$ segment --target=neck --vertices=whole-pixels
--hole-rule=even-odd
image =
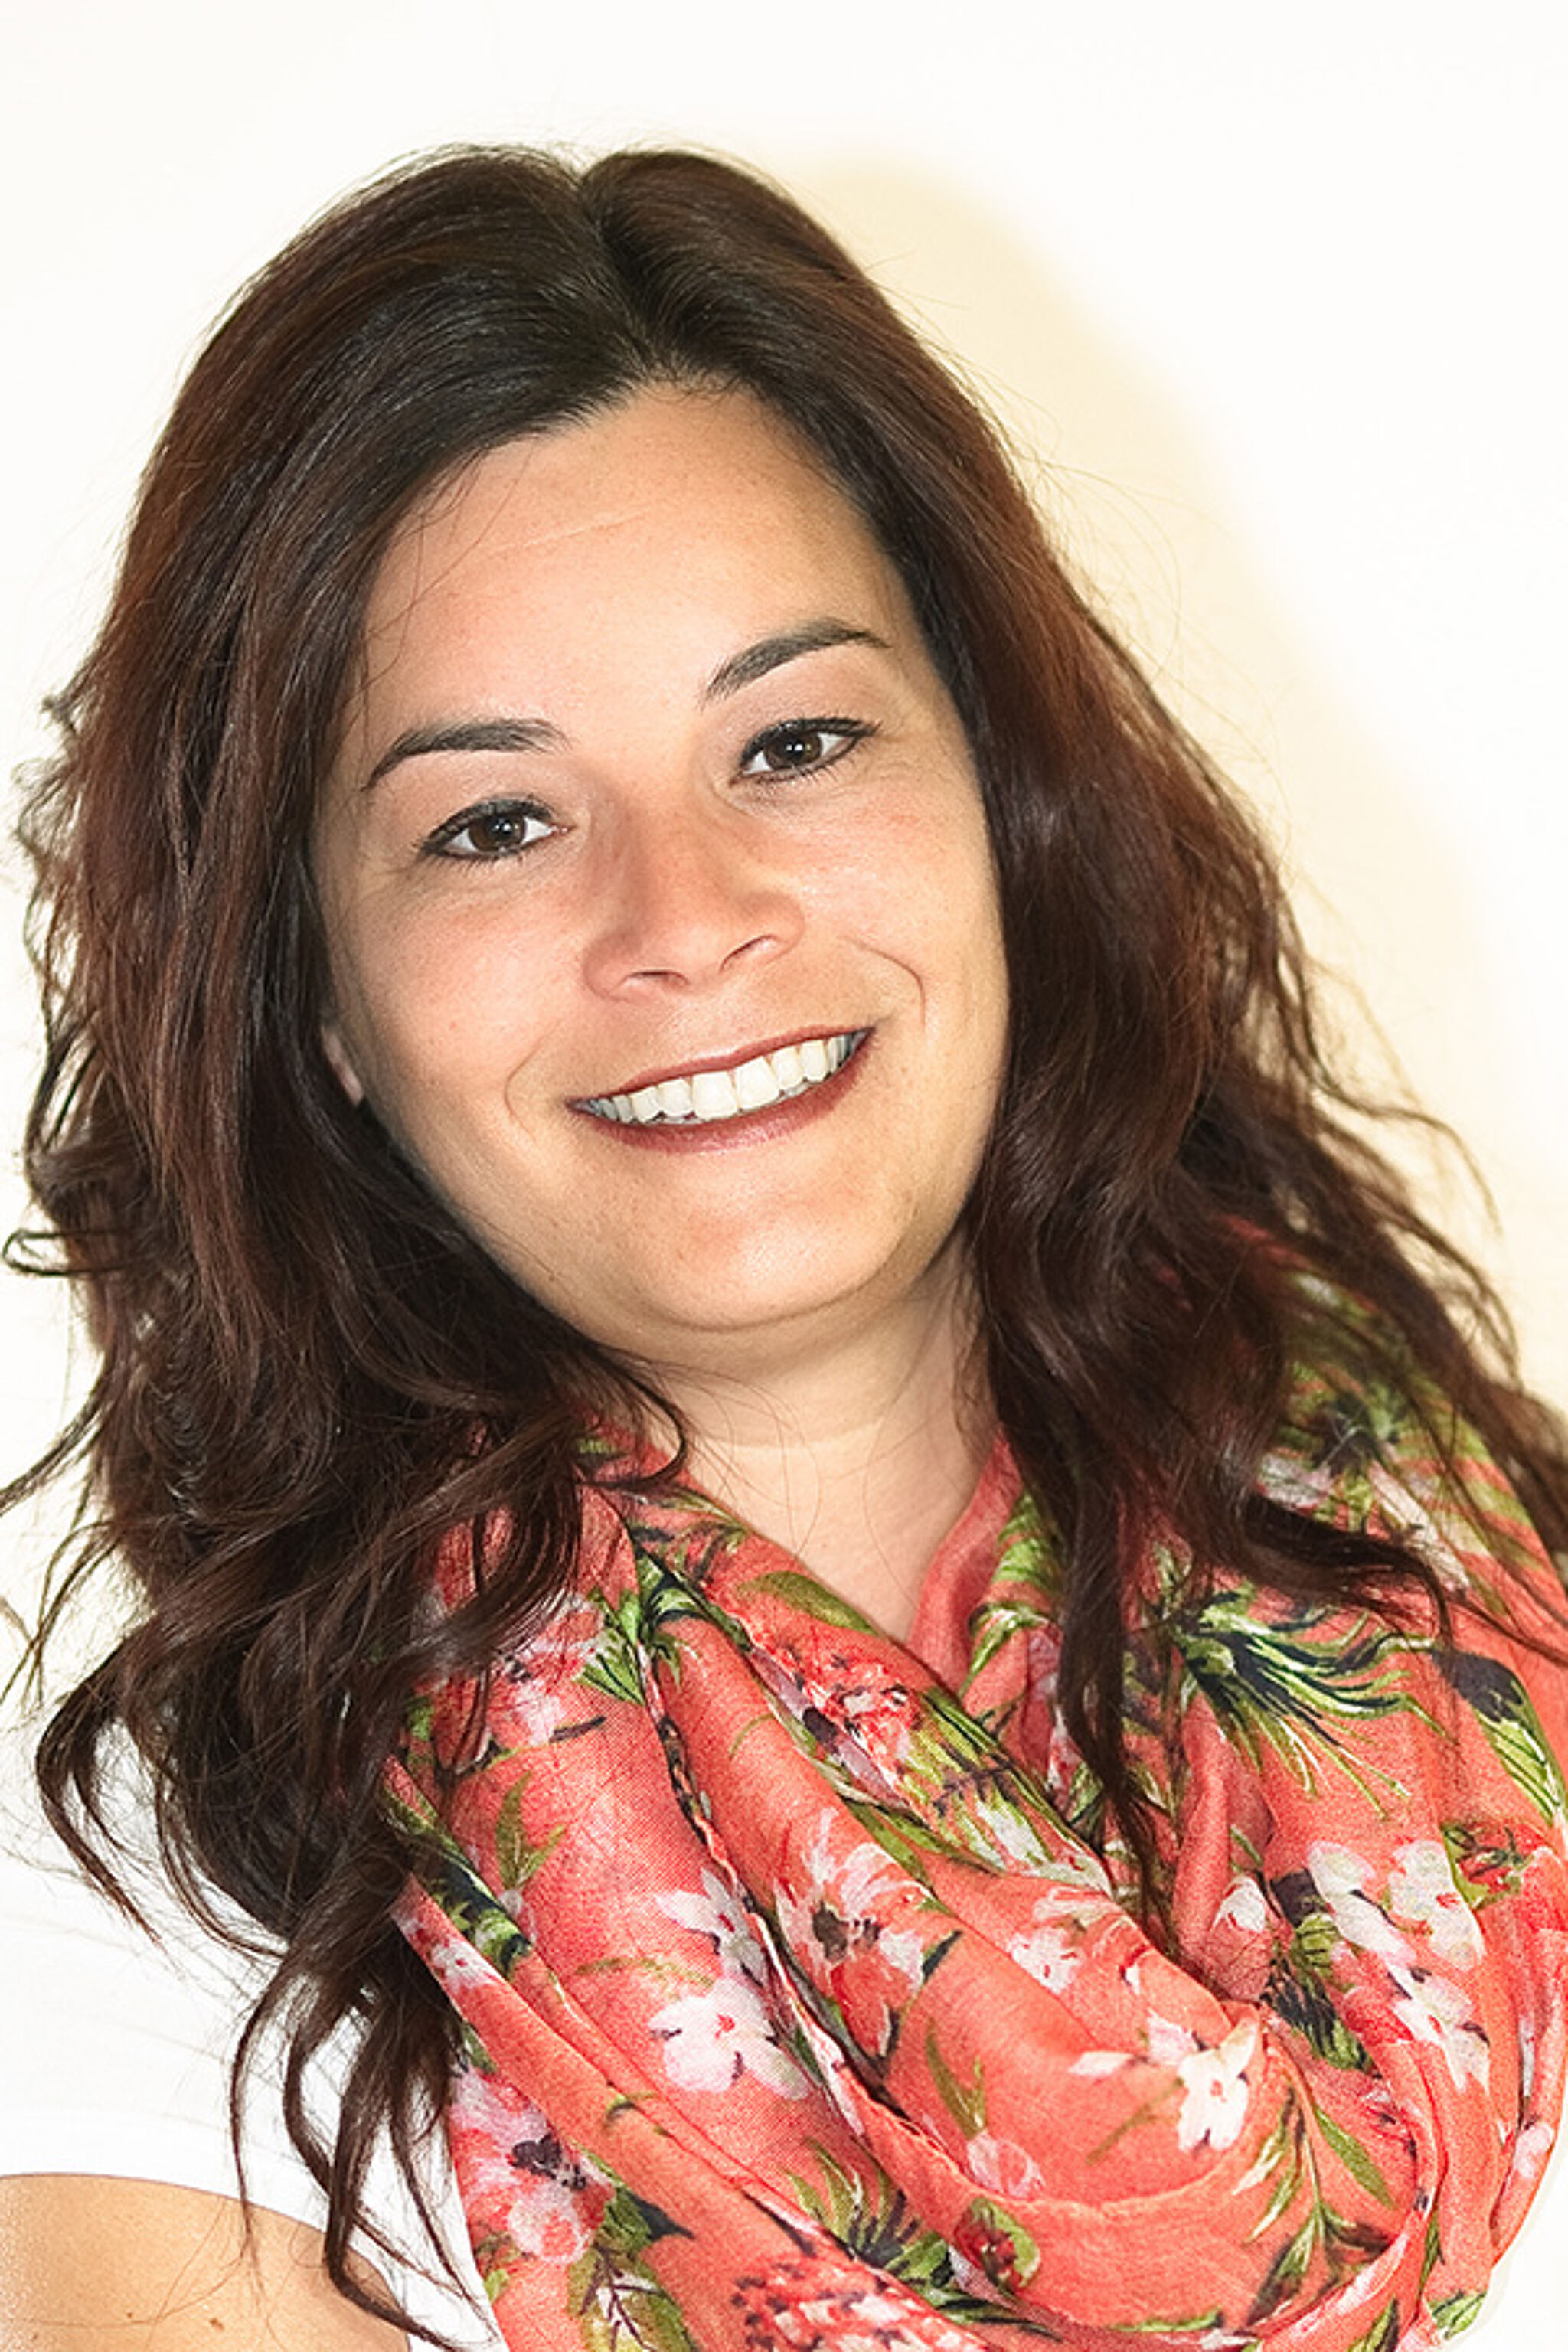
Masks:
[[[691,1438],[690,1461],[694,1480],[750,1526],[790,1551],[818,1578],[896,1638],[908,1633],[926,1566],[969,1497],[994,1437],[994,1418],[973,1363],[973,1318],[967,1286],[956,1273],[899,1310],[786,1367],[773,1366],[765,1380],[659,1368],[658,1385],[679,1412]]]

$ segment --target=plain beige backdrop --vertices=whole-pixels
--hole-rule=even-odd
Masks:
[[[1319,951],[1358,992],[1416,1094],[1465,1134],[1497,1201],[1496,1229],[1449,1171],[1432,1173],[1433,1200],[1503,1282],[1537,1382],[1568,1401],[1568,777],[1563,747],[1567,377],[1563,327],[1568,14],[1547,0],[1320,0],[1310,12],[1233,0],[972,0],[961,8],[815,0],[750,11],[734,0],[607,1],[548,12],[526,0],[278,0],[242,9],[195,0],[55,0],[12,16],[0,56],[4,528],[0,540],[0,741],[7,767],[46,746],[36,707],[87,641],[135,477],[183,364],[231,289],[317,205],[395,154],[448,139],[527,139],[592,151],[626,140],[698,142],[759,162],[818,208],[1000,407],[1073,553],[1170,696],[1266,813]],[[15,1472],[51,1434],[71,1388],[63,1302],[39,1286],[0,1278],[0,1473]],[[1542,2211],[1514,2274],[1475,2336],[1478,2352],[1533,2352],[1561,2331],[1568,2232]],[[0,1132],[16,1136],[37,1051],[15,892],[0,898]],[[0,1581],[24,1599],[48,1528],[10,1534]],[[1347,998],[1342,1017],[1358,1063],[1377,1068],[1369,1026]],[[25,1213],[8,1160],[0,1217]]]

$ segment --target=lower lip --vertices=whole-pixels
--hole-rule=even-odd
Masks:
[[[681,1153],[719,1151],[766,1143],[798,1131],[840,1102],[855,1083],[874,1041],[869,1034],[836,1073],[790,1098],[724,1119],[689,1124],[661,1121],[643,1125],[607,1120],[584,1110],[580,1114],[601,1134],[613,1141],[645,1150]]]

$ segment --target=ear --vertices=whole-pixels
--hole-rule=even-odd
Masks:
[[[340,1031],[334,1024],[329,1022],[322,1024],[321,1039],[325,1058],[352,1106],[358,1108],[365,1100],[365,1090],[351,1060]]]

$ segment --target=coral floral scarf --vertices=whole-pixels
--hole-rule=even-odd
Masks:
[[[1549,1742],[1568,1738],[1564,1676],[1464,1615],[1463,1649],[1234,1583],[1181,1601],[1174,1557],[1152,1551],[1128,1658],[1132,1747],[1162,1826],[1172,1926],[1163,1951],[1139,1922],[1129,1870],[1053,1706],[1058,1555],[999,1445],[964,1516],[932,1561],[908,1640],[889,1639],[784,1555],[698,1496],[584,1484],[578,1592],[477,1691],[448,1685],[420,1699],[389,1789],[430,1853],[402,1924],[462,2018],[465,2057],[449,2100],[449,2143],[481,2274],[513,2352],[908,2352],[1065,2343],[1379,2352],[1433,2342],[1469,2318],[1546,2159],[1563,2093],[1568,1906],[1563,1787]],[[1302,1447],[1269,1465],[1273,1491],[1298,1509],[1412,1531],[1449,1586],[1489,1592],[1496,1571],[1382,1400],[1347,1453],[1341,1400],[1332,1473]],[[439,1568],[443,1599],[462,1597],[466,1553],[452,1542]],[[1484,1462],[1499,1528],[1520,1533],[1518,1506]]]

